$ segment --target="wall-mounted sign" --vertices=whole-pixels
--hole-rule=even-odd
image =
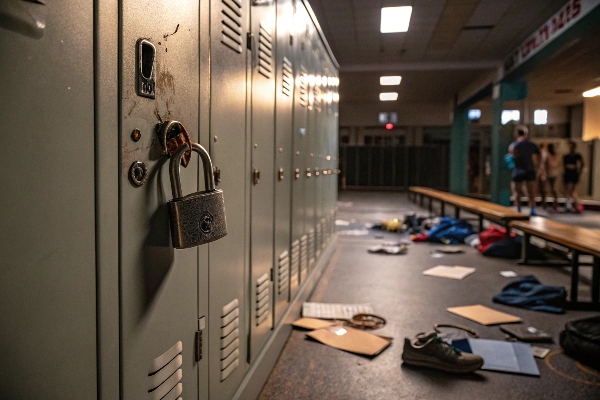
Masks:
[[[569,0],[565,5],[538,29],[531,35],[516,49],[512,53],[505,61],[503,67],[503,74],[504,76],[515,69],[537,53],[549,43],[564,32],[600,4],[600,0]]]

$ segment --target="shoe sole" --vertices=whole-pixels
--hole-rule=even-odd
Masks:
[[[402,357],[403,362],[407,364],[416,366],[434,368],[445,372],[456,373],[466,373],[473,372],[481,368],[483,362],[476,366],[465,366],[461,367],[457,366],[448,366],[448,365],[433,361],[420,360],[407,358],[408,357]]]

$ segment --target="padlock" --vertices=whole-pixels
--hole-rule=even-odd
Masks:
[[[192,247],[211,242],[221,238],[227,235],[223,191],[215,188],[212,163],[208,153],[199,143],[192,143],[191,150],[199,154],[202,161],[204,174],[205,190],[183,196],[180,179],[180,162],[183,155],[190,147],[186,143],[178,147],[170,158],[170,176],[173,199],[168,202],[168,207],[171,229],[172,242],[174,247],[180,249]]]

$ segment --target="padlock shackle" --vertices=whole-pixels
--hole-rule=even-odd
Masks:
[[[169,168],[170,172],[172,194],[174,199],[183,197],[182,192],[180,178],[180,164],[183,154],[190,149],[187,143],[185,143],[178,147],[172,155],[170,160],[170,164]],[[204,174],[205,188],[206,191],[214,191],[215,189],[214,177],[212,171],[212,162],[208,153],[199,143],[192,143],[191,146],[191,150],[199,154],[202,161]]]

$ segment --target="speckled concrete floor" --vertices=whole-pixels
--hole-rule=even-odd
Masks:
[[[304,331],[293,331],[259,398],[264,399],[558,399],[600,399],[600,372],[581,366],[560,352],[557,336],[567,321],[600,314],[598,312],[570,311],[563,315],[541,313],[492,303],[492,297],[511,280],[500,276],[498,271],[513,270],[522,275],[535,274],[544,284],[569,286],[568,270],[558,268],[518,266],[515,261],[485,258],[465,245],[465,253],[433,258],[435,245],[422,243],[410,245],[408,254],[396,256],[368,254],[367,248],[384,240],[399,238],[396,234],[386,233],[384,238],[375,238],[373,234],[366,236],[341,236],[331,261],[312,296],[311,301],[337,303],[370,303],[376,313],[388,319],[387,325],[376,333],[395,337],[392,345],[376,357],[371,359],[334,349],[307,339]],[[539,378],[488,371],[459,376],[428,369],[403,365],[401,359],[404,338],[431,329],[434,323],[456,323],[472,327],[484,338],[504,340],[505,336],[496,326],[486,327],[446,312],[446,307],[481,304],[519,316],[526,322],[554,335],[554,344],[542,345],[554,351],[544,360],[536,359],[541,374]],[[412,211],[425,212],[408,201],[403,193],[341,192],[337,218],[355,222],[350,227],[362,227],[364,223],[397,216]],[[440,264],[476,267],[476,272],[463,280],[453,280],[423,276],[421,271]],[[584,217],[587,225],[594,221],[600,229],[600,213],[587,213]],[[589,297],[589,287],[582,284],[579,293],[581,300]]]

